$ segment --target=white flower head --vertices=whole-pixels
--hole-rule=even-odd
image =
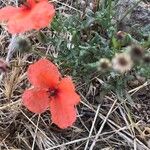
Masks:
[[[133,62],[130,55],[126,53],[119,53],[121,54],[116,54],[116,55],[112,60],[112,65],[113,69],[121,73],[124,73],[128,71],[132,68],[133,64]]]
[[[98,70],[104,71],[110,69],[112,65],[111,64],[110,60],[106,58],[101,58],[99,62]]]

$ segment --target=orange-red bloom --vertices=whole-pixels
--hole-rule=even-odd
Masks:
[[[55,10],[53,4],[49,3],[48,4],[48,0],[26,0],[26,2],[25,4],[20,6],[21,7],[16,7],[8,6],[1,9],[0,10],[0,21],[7,21],[8,31],[13,34],[20,33],[34,29],[38,30],[41,28],[48,26],[49,23],[51,23],[53,18],[55,14]]]
[[[50,108],[50,110],[52,118],[52,122],[56,124],[61,128],[66,128],[70,126],[75,122],[76,118],[76,113],[75,106],[79,103],[80,99],[79,95],[75,92],[75,88],[73,83],[70,77],[68,77],[62,78],[56,66],[52,63],[46,59],[40,59],[39,61],[29,66],[28,70],[27,71],[28,78],[30,82],[34,87],[25,91],[23,94],[22,98],[23,100],[23,104],[31,111],[35,113],[41,113],[47,110],[47,108]]]

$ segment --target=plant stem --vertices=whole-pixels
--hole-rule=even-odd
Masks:
[[[15,51],[14,47],[13,49],[14,46],[13,45],[15,40],[17,36],[18,35],[13,35],[10,43],[8,47],[8,52],[6,58],[6,62],[9,63],[10,59],[11,59],[13,54]]]

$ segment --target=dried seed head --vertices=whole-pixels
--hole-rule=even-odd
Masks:
[[[150,55],[145,55],[143,58],[144,63],[149,64],[150,64]]]
[[[110,60],[106,58],[101,58],[103,59],[100,59],[99,63],[98,70],[105,71],[111,68],[111,64]]]
[[[133,63],[131,59],[130,55],[129,55],[125,53],[119,53],[121,54],[117,54],[112,60],[112,65],[113,69],[121,73],[124,73],[131,69],[133,65]]]
[[[142,59],[144,53],[144,49],[140,46],[136,45],[132,45],[134,46],[131,46],[130,52],[131,58],[135,61],[140,61],[138,60]]]
[[[4,72],[8,72],[7,71],[9,68],[8,64],[2,59],[0,59],[0,73]]]

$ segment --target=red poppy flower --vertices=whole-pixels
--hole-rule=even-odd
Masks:
[[[37,62],[29,66],[28,70],[27,71],[28,78],[31,83],[34,87],[25,91],[22,97],[24,106],[25,106],[31,111],[35,113],[41,113],[47,110],[47,108],[50,108],[50,110],[52,118],[52,122],[56,124],[61,128],[66,128],[74,123],[76,119],[76,114],[75,105],[77,105],[80,100],[80,99],[79,95],[75,92],[75,88],[73,83],[70,77],[68,77],[62,78],[56,66],[52,63],[46,59],[42,59]]]
[[[7,21],[8,31],[13,34],[20,33],[34,29],[38,30],[41,28],[48,26],[49,23],[51,23],[53,18],[55,14],[55,10],[53,4],[48,3],[48,0],[26,0],[26,2],[25,4],[20,6],[21,7],[16,7],[8,6],[1,9],[0,10],[0,21]]]

